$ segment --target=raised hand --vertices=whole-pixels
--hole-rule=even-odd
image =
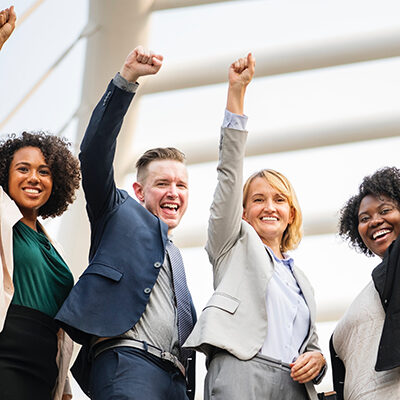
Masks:
[[[227,102],[227,110],[236,114],[243,115],[244,99],[246,88],[254,76],[255,68],[255,59],[250,52],[246,57],[238,59],[230,65],[229,72],[229,86]]]
[[[233,63],[232,63],[229,69],[229,84],[234,85],[247,86],[253,78],[255,70],[255,59],[250,52],[247,56],[248,57],[240,58]]]
[[[0,11],[0,49],[1,49],[7,39],[9,38],[13,31],[15,27],[16,20],[16,16],[13,5],[7,9]]]
[[[163,56],[146,49],[142,46],[138,46],[128,55],[120,71],[121,76],[127,80],[131,82],[136,82],[139,77],[147,75],[152,75],[157,73],[162,66]]]

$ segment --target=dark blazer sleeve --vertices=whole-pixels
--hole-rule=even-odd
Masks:
[[[337,394],[337,400],[344,400],[343,394],[344,390],[345,372],[345,367],[342,361],[337,354],[334,348],[333,343],[333,336],[332,334],[329,344],[331,360],[332,367],[333,385],[334,389]]]
[[[195,396],[195,375],[196,357],[196,353],[193,349],[191,355],[188,359],[187,374],[187,392],[189,399],[190,400],[194,400]],[[194,325],[197,321],[197,316],[195,308],[192,299],[191,300],[191,311]]]
[[[116,147],[116,140],[121,128],[124,117],[135,94],[120,89],[111,81],[101,99],[94,110],[88,126],[81,144],[79,158],[81,163],[82,177],[82,184],[85,194],[89,219],[93,222],[94,219],[106,211],[112,209],[115,204],[118,200],[118,193],[115,185],[113,164]]]

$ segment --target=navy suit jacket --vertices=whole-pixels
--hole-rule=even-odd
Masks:
[[[83,345],[82,349],[72,369],[74,375],[83,390],[88,394],[88,382],[91,361],[89,351],[90,339],[92,335],[103,337],[114,337],[126,332],[136,324],[142,315],[149,300],[150,294],[160,271],[159,267],[164,261],[168,229],[167,225],[132,198],[124,191],[117,188],[114,181],[113,161],[115,156],[116,142],[125,115],[134,95],[117,87],[111,82],[93,113],[81,145],[80,157],[82,173],[82,182],[87,204],[87,210],[91,227],[91,244],[89,256],[89,265],[77,282],[55,318],[71,337],[75,341]],[[189,364],[190,397],[194,398],[194,358]],[[194,308],[192,303],[193,318],[196,319]]]

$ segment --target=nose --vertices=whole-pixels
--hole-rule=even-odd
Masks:
[[[268,212],[272,212],[275,211],[275,207],[274,203],[272,199],[266,199],[264,203],[264,210]]]
[[[381,215],[377,213],[373,215],[370,220],[370,227],[374,227],[378,226],[383,223],[383,219]]]
[[[33,183],[38,183],[39,181],[39,176],[37,171],[33,169],[30,172],[28,179],[28,182]]]
[[[168,193],[168,197],[173,198],[174,198],[174,199],[178,197],[178,193],[177,188],[175,184],[171,184],[170,186],[169,184]]]

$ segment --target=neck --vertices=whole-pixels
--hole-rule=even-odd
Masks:
[[[280,242],[274,242],[272,243],[265,240],[262,240],[265,245],[266,245],[272,250],[276,257],[283,259],[284,257],[281,251]]]
[[[28,219],[24,217],[23,219],[22,217],[20,221],[22,222],[29,227],[34,230],[37,231],[37,222],[36,218],[35,220]]]
[[[21,222],[22,222],[29,227],[34,230],[37,231],[37,212],[34,210],[20,210],[23,216],[23,218],[21,218]]]

